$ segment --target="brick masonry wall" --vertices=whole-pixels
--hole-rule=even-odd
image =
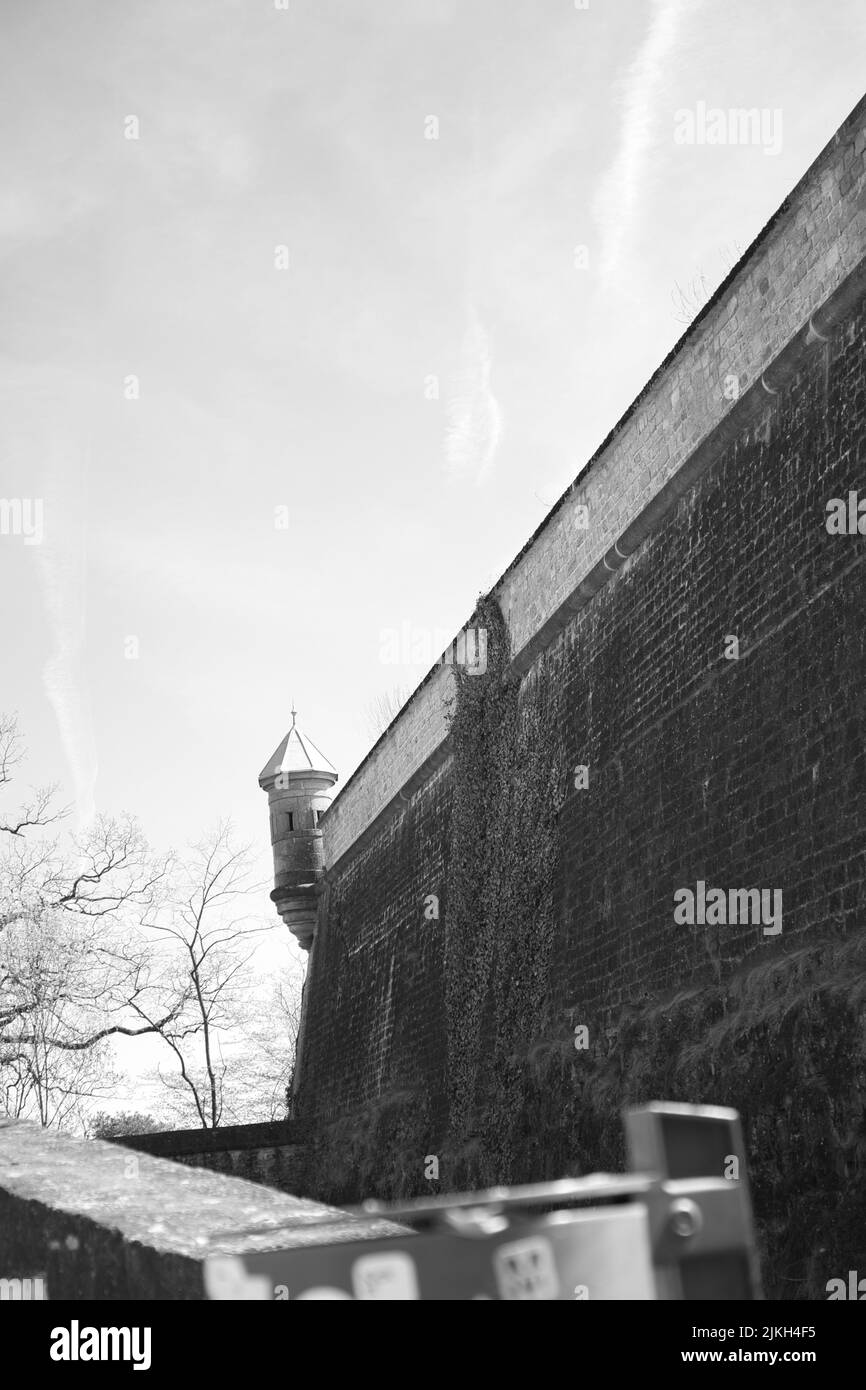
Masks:
[[[432,1095],[441,1094],[444,1060],[442,922],[424,915],[437,910],[428,895],[440,897],[438,911],[443,915],[447,907],[441,896],[446,865],[449,821],[448,765],[439,768],[396,815],[380,826],[374,837],[343,858],[330,886],[309,972],[310,990],[303,1048],[305,1061],[298,1104],[306,1122],[313,1116],[328,1119],[376,1099],[394,1089],[421,1086]]]
[[[720,980],[747,960],[792,953],[819,935],[863,930],[866,904],[866,762],[866,624],[866,537],[827,534],[826,503],[866,484],[862,442],[866,425],[865,319],[863,309],[815,351],[773,406],[768,429],[750,430],[734,441],[606,586],[575,617],[549,650],[570,766],[589,767],[589,787],[571,791],[561,814],[560,931],[550,988],[559,1005],[598,1030],[625,1006],[698,981]],[[700,881],[723,888],[762,886],[783,892],[783,933],[771,938],[752,926],[687,927],[674,924],[674,891]],[[739,659],[726,659],[726,637],[739,639]]]
[[[590,766],[590,787],[571,796],[563,812],[562,940],[556,977],[563,1004],[615,1010],[634,995],[666,988],[778,945],[748,929],[689,933],[673,925],[673,889],[696,884],[779,887],[784,893],[784,943],[831,921],[850,927],[861,909],[864,709],[863,538],[830,536],[825,526],[827,500],[866,486],[861,457],[864,424],[863,313],[840,325],[775,399],[770,417],[735,440],[610,581],[573,619],[548,650],[561,693],[560,720],[571,765]],[[433,824],[447,813],[447,769],[416,794],[400,822],[383,826],[364,852],[340,861],[313,972],[305,1080],[322,1113],[378,1095],[388,1074],[384,1054],[408,1055],[388,1037],[394,998],[389,989],[418,950],[427,971],[404,1043],[419,1035],[419,1010],[434,1028],[433,994],[442,961],[435,931],[422,925],[421,903],[438,886],[447,857],[447,827]],[[726,635],[739,637],[740,660],[724,658]],[[340,1057],[350,1064],[348,1088],[341,1075]],[[398,1018],[410,1006],[398,993]]]
[[[434,760],[448,733],[447,708],[454,695],[453,667],[444,664],[433,668],[358,770],[335,799],[322,820],[326,864],[331,866],[351,849],[360,836],[407,788],[414,778],[426,779],[428,761]],[[402,809],[403,801],[391,809],[396,812]]]
[[[864,1258],[861,1123],[865,1101],[856,954],[864,942],[866,770],[865,539],[826,532],[826,503],[866,485],[862,442],[866,425],[863,168],[865,105],[860,105],[577,483],[497,586],[526,700],[545,670],[568,768],[588,767],[589,787],[569,790],[560,818],[555,940],[546,993],[546,1037],[587,1024],[604,1107],[660,1098],[734,1104],[744,1114],[773,1295],[811,1293],[840,1271],[814,1265],[822,1237],[847,1269]],[[334,1200],[426,1190],[420,1178],[428,1152],[443,1155],[445,1190],[473,1169],[448,1150],[444,999],[450,823],[448,746],[434,710],[446,677],[434,672],[349,783],[331,811],[327,899],[310,969],[299,1105],[318,1137],[306,1192]],[[593,1090],[583,1091],[571,1064],[526,1102],[525,1141],[503,1181],[529,1180],[612,1166],[616,1159],[599,1116],[583,1126],[574,1109],[593,1110]],[[779,890],[783,932],[768,937],[759,925],[687,926],[674,923],[674,893],[703,880],[709,887]],[[440,923],[423,921],[423,898],[440,887]],[[578,502],[590,509],[586,532],[574,525]],[[725,400],[724,382],[736,375],[739,399]],[[724,1027],[739,1031],[727,1054],[719,1038]],[[485,1143],[484,1095],[476,1146]],[[732,636],[740,642],[737,660],[725,655]]]
[[[495,587],[518,655],[535,640],[634,522],[732,409],[728,379],[735,376],[740,398],[753,389],[776,356],[866,256],[866,98],[830,142],[590,462]],[[337,797],[324,822],[326,862],[334,864],[440,746],[448,731],[442,702],[450,692],[450,670],[435,667]],[[576,506],[587,506],[591,525],[584,531],[575,526]]]
[[[555,942],[546,987],[545,1045],[584,1023],[591,1039],[586,1064],[571,1062],[529,1094],[521,1144],[498,1174],[495,1148],[478,1173],[484,1181],[528,1181],[618,1165],[604,1128],[624,1104],[659,1099],[735,1105],[743,1115],[771,1295],[817,1297],[827,1279],[863,1260],[866,1211],[861,1133],[866,1055],[862,1041],[866,791],[866,536],[827,534],[827,503],[859,488],[866,501],[866,310],[862,305],[807,354],[756,425],[745,424],[616,573],[577,613],[522,678],[525,700],[545,667],[568,768],[588,767],[589,785],[569,791],[559,819]],[[340,1201],[429,1190],[422,1177],[429,1154],[442,1157],[436,1187],[474,1186],[472,1165],[449,1147],[445,1078],[444,960],[447,951],[450,769],[446,762],[397,819],[381,820],[331,871],[328,905],[312,964],[299,1112],[314,1130],[316,1158],[305,1179],[306,1195]],[[768,937],[759,924],[677,925],[674,893],[700,881],[712,887],[777,889],[782,895],[782,933]],[[486,1146],[484,1086],[492,1108],[496,1080],[482,1073],[476,1149]],[[439,923],[423,921],[424,895],[441,890]],[[601,1078],[581,1091],[580,1064]],[[530,1056],[534,1040],[514,1039]],[[600,1102],[605,1116],[585,1122]]]
[[[190,1167],[201,1168],[263,1184],[285,1192],[298,1193],[304,1188],[307,1137],[302,1127],[289,1121],[220,1127],[215,1130],[196,1129],[158,1132],[118,1138],[111,1142],[157,1157],[169,1158]]]

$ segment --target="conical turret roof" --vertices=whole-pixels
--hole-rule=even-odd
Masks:
[[[301,731],[296,722],[296,711],[292,709],[292,725],[263,769],[258,778],[260,786],[282,773],[303,773],[313,771],[337,776],[336,769],[306,734]]]

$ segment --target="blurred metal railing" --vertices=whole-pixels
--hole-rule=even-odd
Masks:
[[[737,1111],[723,1108],[656,1103],[624,1112],[629,1172],[394,1203],[368,1202],[310,1226],[259,1229],[270,1248],[237,1256],[213,1255],[205,1263],[205,1286],[210,1299],[515,1300],[755,1299],[761,1297],[741,1128]],[[370,1236],[371,1223],[381,1231],[383,1220],[408,1228],[389,1235]],[[359,1238],[347,1237],[347,1218]]]

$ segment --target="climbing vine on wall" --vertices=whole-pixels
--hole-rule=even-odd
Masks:
[[[305,1195],[344,1203],[370,1196],[396,1198],[486,1185],[561,1178],[569,1173],[619,1170],[625,1165],[621,1107],[657,1099],[732,1105],[743,1119],[766,1289],[770,1297],[823,1298],[827,1279],[859,1265],[866,1212],[866,934],[812,941],[737,971],[720,992],[717,982],[686,982],[677,995],[652,998],[624,1009],[593,1049],[578,1052],[564,1020],[547,1013],[554,926],[553,886],[560,843],[559,811],[570,784],[556,726],[564,726],[554,657],[542,656],[521,689],[510,671],[507,629],[495,602],[481,601],[473,622],[488,631],[486,674],[458,671],[451,727],[450,846],[442,888],[449,1118],[446,1133],[436,1095],[403,1075],[399,1087],[318,1128],[309,1156]],[[439,1179],[428,1182],[425,1161],[437,1158]],[[407,875],[414,840],[407,844]]]
[[[471,625],[487,631],[487,667],[483,675],[456,667],[456,698],[451,721],[452,836],[447,891],[445,981],[448,1056],[449,1146],[472,1157],[472,1174],[481,1181],[510,1181],[516,1129],[520,1122],[528,1052],[543,1023],[553,934],[553,885],[558,855],[558,816],[564,794],[564,777],[549,671],[543,660],[521,694],[517,678],[509,671],[510,655],[507,627],[494,597],[481,599]]]

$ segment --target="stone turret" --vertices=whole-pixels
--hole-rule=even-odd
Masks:
[[[259,775],[259,785],[268,793],[275,876],[275,886],[270,896],[283,920],[305,950],[309,950],[315,934],[317,912],[318,884],[324,872],[323,837],[318,821],[331,802],[332,789],[338,775],[333,766],[296,724],[296,712],[293,708],[291,728]]]

